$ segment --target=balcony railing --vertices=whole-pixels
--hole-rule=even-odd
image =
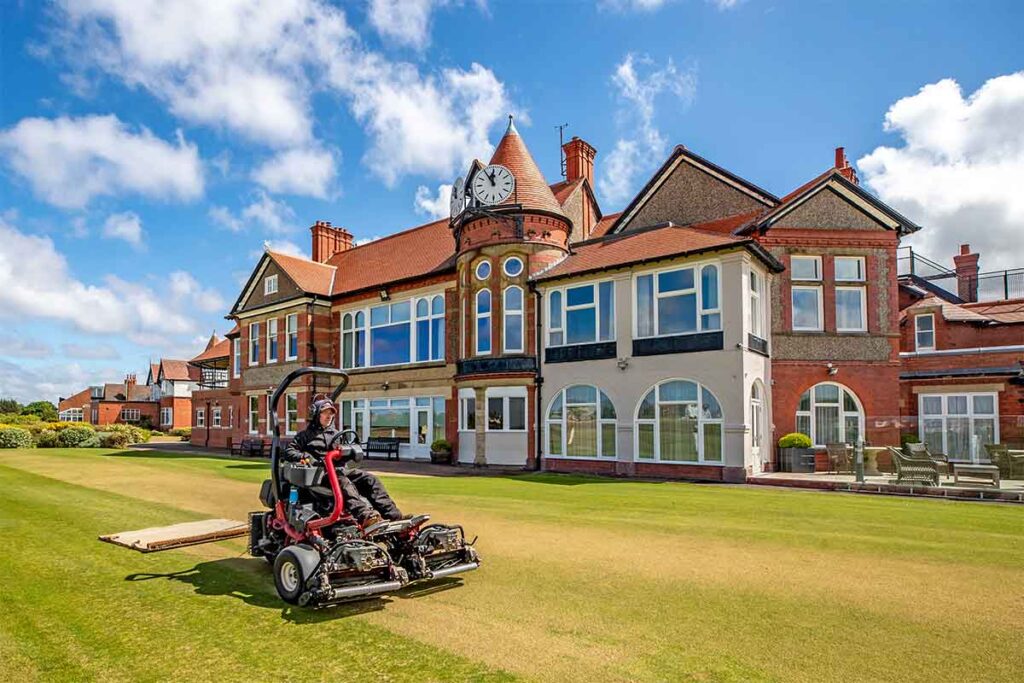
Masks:
[[[909,247],[899,248],[897,272],[899,276],[914,276],[965,301],[989,302],[1020,298],[1024,298],[1024,268],[985,272],[973,277],[960,279],[955,272],[922,256]]]
[[[223,389],[228,387],[228,374],[227,370],[215,370],[203,369],[199,383],[199,389]]]

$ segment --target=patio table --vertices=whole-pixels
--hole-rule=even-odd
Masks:
[[[879,447],[864,446],[864,474],[867,476],[879,476],[882,474],[878,468],[877,458],[880,453],[886,452],[886,447],[883,446]]]
[[[954,485],[960,485],[960,476],[981,477],[987,478],[991,481],[991,485],[996,488],[1000,488],[1000,476],[999,467],[991,465],[953,463]]]

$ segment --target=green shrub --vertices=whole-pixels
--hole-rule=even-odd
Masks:
[[[135,425],[120,423],[101,426],[99,429],[102,432],[118,433],[126,435],[129,444],[149,442],[150,432]]]
[[[0,414],[0,423],[11,425],[25,426],[37,424],[45,424],[43,420],[37,415],[33,414],[26,415],[7,413]]]
[[[192,427],[182,427],[170,430],[169,435],[179,437],[183,441],[189,441],[191,436]]]
[[[87,447],[86,442],[96,435],[92,429],[80,426],[76,426],[61,430],[57,434],[57,441],[61,448],[83,448]]]
[[[59,446],[58,433],[54,430],[42,430],[34,436],[35,440],[35,444],[37,448],[55,448]]]
[[[908,443],[921,443],[919,438],[916,434],[910,433],[905,434],[901,434],[901,446],[905,447]]]
[[[779,448],[810,448],[812,444],[811,440],[808,436],[801,433],[789,433],[780,438],[778,444]]]
[[[30,448],[34,445],[31,433],[27,430],[19,427],[9,426],[0,429],[0,448]]]
[[[125,431],[115,432],[98,433],[97,435],[101,447],[106,448],[125,448],[131,443],[129,436]]]
[[[102,444],[101,443],[101,439],[97,433],[93,432],[90,436],[81,443],[80,448],[100,448]]]
[[[452,444],[447,439],[438,439],[433,442],[430,447],[432,451],[441,452],[446,452],[451,453],[453,449]]]

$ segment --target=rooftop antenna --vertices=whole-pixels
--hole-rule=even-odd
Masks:
[[[566,157],[564,151],[564,129],[570,126],[567,122],[563,124],[555,126],[559,131],[560,151],[560,173],[563,178],[567,178],[567,168]]]

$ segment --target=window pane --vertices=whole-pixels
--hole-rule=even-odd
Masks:
[[[722,419],[722,414],[721,409],[717,400],[707,388],[702,388],[702,415],[704,419]]]
[[[426,299],[421,299],[417,301],[416,307],[416,311],[417,317],[426,317],[429,312],[429,305]]]
[[[417,345],[416,361],[425,361],[430,359],[430,322],[427,320],[421,320],[416,323],[417,338],[416,347]]]
[[[637,320],[637,330],[638,336],[644,337],[654,335],[653,288],[653,277],[650,275],[645,275],[637,278],[636,284],[637,290],[636,312]]]
[[[548,452],[552,455],[561,455],[562,453],[561,445],[562,435],[562,425],[559,423],[548,423]]]
[[[864,306],[864,289],[857,289],[837,288],[835,292],[836,298],[836,312],[837,318],[836,323],[838,330],[861,330],[864,326],[863,316]]]
[[[939,396],[924,396],[922,402],[922,413],[928,415],[941,415],[942,411],[942,398]]]
[[[371,365],[385,365],[409,362],[411,338],[410,324],[404,324],[392,325],[371,329]]]
[[[808,289],[792,289],[793,327],[797,329],[819,329],[821,326],[818,313],[819,290],[815,288]]]
[[[970,438],[970,419],[965,417],[949,417],[946,423],[946,436],[947,450],[945,453],[950,459],[961,459],[966,460],[971,459]]]
[[[521,311],[523,304],[522,298],[523,294],[521,289],[517,287],[509,287],[505,293],[505,309]]]
[[[489,290],[481,290],[477,296],[477,313],[489,313],[490,311],[491,298]]]
[[[993,419],[989,418],[982,419],[975,419],[973,425],[973,434],[976,440],[976,458],[987,459],[987,452],[984,447],[987,444],[995,444],[995,423]]]
[[[561,329],[562,316],[561,312],[562,308],[562,294],[558,291],[550,293],[549,300],[549,327],[553,329]]]
[[[818,266],[819,262],[817,258],[809,257],[802,257],[794,256],[791,260],[791,277],[795,280],[816,280],[820,279],[819,270]]]
[[[595,406],[569,406],[567,410],[566,429],[566,452],[567,456],[586,457],[594,457],[598,456],[597,445],[597,423]]]
[[[694,272],[692,268],[666,272],[658,274],[658,289],[660,294],[664,294],[667,292],[692,289],[694,288]]]
[[[819,384],[814,389],[814,397],[817,404],[827,403],[832,404],[839,404],[839,386],[832,384]]]
[[[432,314],[437,315],[443,314],[445,305],[444,301],[444,297],[438,296],[433,297],[431,304],[431,310]]]
[[[377,306],[370,309],[370,321],[372,326],[388,324],[389,320],[389,306]]]
[[[568,288],[566,291],[566,302],[567,306],[574,306],[585,305],[594,303],[594,287],[590,285],[580,287]]]
[[[391,322],[402,322],[410,320],[411,303],[408,301],[403,302],[392,304],[391,309]]]
[[[796,422],[796,431],[805,435],[811,438],[810,415],[798,415]]]
[[[864,279],[862,268],[862,261],[860,258],[848,257],[837,257],[835,260],[835,280],[860,281]]]
[[[504,429],[504,413],[503,415],[504,404],[503,399],[499,397],[487,398],[488,414],[488,428],[492,430],[499,430]]]
[[[932,453],[941,453],[944,451],[943,438],[943,419],[925,419],[923,422],[923,432],[922,439]]]
[[[672,381],[663,384],[659,387],[660,395],[660,401],[665,402],[680,401],[697,402],[697,386],[695,383],[686,381]]]
[[[921,315],[916,318],[917,331],[932,331],[933,327],[933,317],[930,315]]]
[[[721,328],[721,318],[720,314],[717,313],[713,314],[701,315],[701,322],[702,330],[709,331],[717,330]]]
[[[522,314],[516,314],[506,314],[505,319],[505,347],[509,350],[523,350],[523,335]]]
[[[658,300],[659,327],[658,334],[662,335],[697,331],[696,295],[692,293],[679,296],[663,297]]]
[[[842,442],[838,406],[827,406],[818,405],[815,409],[815,437],[818,445],[823,445]]]
[[[810,410],[810,389],[801,395],[800,400],[798,406],[798,411],[805,411],[805,412]]]
[[[614,457],[616,454],[616,425],[612,423],[605,423],[601,425],[601,455],[607,457]]]
[[[705,461],[718,462],[722,461],[722,425],[714,423],[704,424],[704,442],[703,444]]]
[[[348,368],[353,367],[353,348],[354,340],[352,332],[346,332],[343,336],[343,367]]]
[[[664,461],[698,461],[697,444],[697,434],[698,424],[691,404],[659,405],[660,459]]]
[[[591,307],[566,311],[566,337],[567,343],[571,344],[593,342],[596,338],[595,334],[596,316],[595,308]]]
[[[444,358],[445,326],[445,319],[442,317],[431,320],[432,334],[432,348],[431,359],[436,360],[440,360]]]
[[[563,411],[562,404],[562,393],[559,393],[553,401],[549,408],[548,419],[553,420],[561,420]]]
[[[959,395],[947,396],[947,414],[954,415],[967,415],[968,409],[967,396]]]
[[[491,348],[490,331],[490,317],[482,317],[477,319],[477,348],[479,352],[485,353],[490,352]]]
[[[445,416],[446,412],[445,407],[445,400],[439,396],[432,399],[433,415],[433,432],[432,441],[446,438],[446,433]]]
[[[565,394],[566,403],[570,405],[579,404],[596,404],[597,400],[597,391],[594,387],[583,385],[577,385],[566,388]]]
[[[468,430],[475,430],[475,398],[464,399],[464,416],[465,428]]]
[[[701,272],[701,283],[702,305],[703,310],[718,309],[718,270],[717,266],[710,265],[703,268]]]
[[[849,412],[859,412],[856,402],[852,395],[847,391],[843,391],[843,407],[844,411]]]
[[[410,411],[407,402],[404,407],[370,408],[370,435],[376,437],[396,437],[408,442],[410,437]]]
[[[654,425],[650,423],[646,423],[638,425],[638,457],[642,459],[654,459]]]
[[[509,397],[508,402],[509,420],[508,429],[515,430],[524,430],[526,427],[526,401],[525,397]]]
[[[984,414],[994,414],[994,402],[992,396],[973,396],[973,411],[975,415]]]
[[[615,419],[616,415],[614,407],[609,398],[602,391],[600,395],[601,407],[601,419]]]
[[[652,389],[645,397],[638,410],[638,419],[654,419],[655,415],[655,389]]]
[[[604,282],[599,285],[600,310],[599,321],[599,339],[603,341],[612,339],[614,336],[614,282]]]
[[[847,415],[845,418],[845,435],[844,442],[850,444],[857,444],[860,439],[859,418],[855,415]]]
[[[552,332],[550,336],[550,346],[556,346],[563,345],[564,342],[563,333],[560,331],[556,332]]]

